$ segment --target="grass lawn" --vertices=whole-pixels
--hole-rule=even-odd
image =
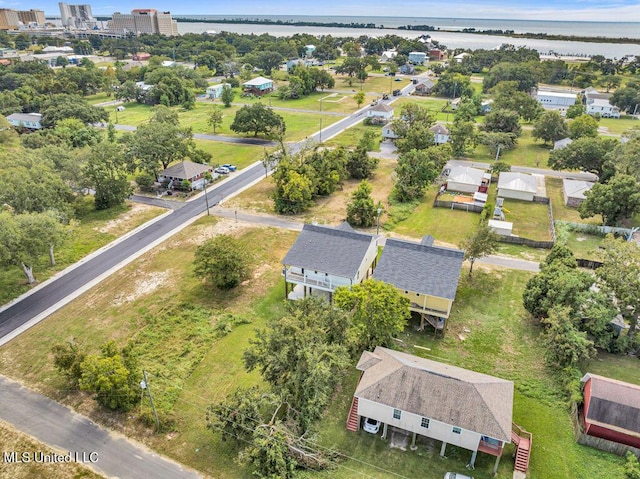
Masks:
[[[149,119],[153,106],[142,104],[134,102],[130,102],[125,104],[124,103],[125,110],[117,112],[115,108],[108,107],[109,117],[110,121],[114,123],[126,125],[132,125],[137,126]]]
[[[76,479],[83,478],[92,479],[105,478],[100,474],[96,473],[88,467],[76,462],[66,463],[54,463],[34,462],[32,454],[36,453],[49,454],[53,453],[66,454],[70,451],[55,450],[32,437],[15,429],[7,423],[0,421],[0,444],[2,444],[3,452],[17,452],[19,459],[21,453],[25,452],[30,454],[32,462],[26,462],[4,463],[0,477],[15,479],[28,479],[36,477],[44,477],[52,479]]]
[[[335,75],[335,90],[350,90],[356,92],[361,90],[370,95],[375,95],[380,96],[384,93],[391,94],[393,90],[403,88],[410,84],[411,80],[410,78],[402,77],[398,76],[394,77],[375,76],[371,76],[366,79],[361,88],[360,82],[354,78],[352,80],[352,84],[350,87],[347,76]],[[396,81],[397,78],[401,81]]]
[[[133,203],[128,203],[121,207],[100,211],[91,210],[79,218],[79,224],[72,232],[68,241],[55,251],[56,266],[50,268],[48,254],[43,256],[38,264],[34,265],[34,274],[38,282],[44,281],[58,272],[127,232],[137,227],[164,212],[162,208]],[[0,270],[0,304],[4,304],[30,289],[19,267],[5,267]],[[92,199],[85,199],[92,204]]]
[[[547,176],[545,181],[547,192],[547,196],[551,199],[553,210],[554,219],[570,222],[579,223],[585,223],[599,225],[601,222],[598,216],[589,218],[581,219],[577,208],[568,207],[564,204],[563,187],[563,181],[559,178],[554,178]]]
[[[353,98],[353,94],[322,92],[312,92],[311,94],[298,99],[283,100],[279,99],[277,91],[259,98],[237,98],[233,103],[240,104],[244,103],[249,104],[260,102],[273,107],[277,107],[307,110],[320,111],[320,100],[322,100],[322,111],[327,112],[352,113],[358,109],[357,104]]]
[[[505,220],[513,223],[513,234],[522,237],[538,241],[551,241],[551,234],[548,213],[548,205],[532,202],[509,199],[505,199],[504,206]]]
[[[534,140],[529,129],[524,129],[522,136],[518,139],[518,143],[515,149],[500,153],[500,160],[514,166],[520,166],[546,168],[550,149],[541,143]],[[468,157],[474,161],[491,162],[495,160],[495,154],[490,152],[486,146],[482,145],[478,145],[473,154]]]
[[[640,121],[634,118],[630,115],[622,115],[620,119],[606,118],[601,118],[599,122],[599,126],[607,128],[608,132],[619,135],[623,134],[627,130],[634,127],[640,127]]]
[[[115,100],[116,99],[112,96],[114,95],[108,96],[106,92],[105,94],[104,92],[100,92],[95,94],[84,97],[86,101],[90,104],[94,105],[100,103],[102,103]]]
[[[213,164],[218,164],[230,163],[235,165],[240,169],[244,168],[257,161],[262,159],[265,150],[260,146],[217,142],[196,139],[194,141],[199,148],[213,155]]]
[[[361,122],[347,129],[338,135],[329,140],[324,142],[327,146],[334,147],[343,146],[347,148],[356,147],[366,131],[373,131],[377,136],[375,140],[375,146],[373,151],[380,151],[380,143],[382,140],[381,126],[377,125],[365,125]]]

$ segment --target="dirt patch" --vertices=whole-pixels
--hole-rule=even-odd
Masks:
[[[114,299],[113,304],[119,306],[131,302],[140,297],[149,294],[153,292],[166,283],[171,276],[171,270],[167,270],[163,271],[150,272],[144,279],[140,280],[134,278],[135,286],[135,290],[129,294],[122,292]]]
[[[194,233],[180,241],[179,245],[190,244],[200,245],[206,241],[206,240],[218,235],[224,234],[237,237],[251,229],[256,229],[257,226],[253,224],[224,218],[211,225],[198,225],[195,229]],[[178,245],[174,244],[170,246],[173,248]]]
[[[129,211],[121,215],[117,218],[109,221],[103,226],[99,228],[95,228],[95,230],[101,233],[116,233],[127,227],[131,221],[135,219],[139,215],[149,210],[156,209],[155,206],[138,203],[132,203]]]

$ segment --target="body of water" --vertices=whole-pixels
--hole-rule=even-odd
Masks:
[[[640,37],[640,23],[589,22],[501,20],[401,17],[292,16],[269,16],[235,15],[214,16],[208,15],[175,15],[175,17],[217,19],[245,18],[290,21],[297,21],[375,24],[379,28],[351,28],[329,27],[212,23],[178,23],[179,33],[202,33],[208,30],[232,32],[246,34],[261,34],[266,33],[276,36],[290,36],[295,34],[306,33],[316,36],[329,35],[336,37],[381,36],[392,34],[412,38],[428,33],[432,38],[451,49],[459,48],[470,49],[493,49],[504,43],[533,48],[543,54],[554,52],[563,55],[574,55],[585,56],[602,55],[609,58],[620,58],[626,55],[640,55],[640,44],[598,43],[518,38],[502,36],[437,31],[423,32],[408,30],[399,30],[393,27],[408,25],[429,25],[437,28],[451,30],[461,30],[465,28],[512,30],[517,33],[542,33],[583,36],[617,38],[623,37],[636,38]]]

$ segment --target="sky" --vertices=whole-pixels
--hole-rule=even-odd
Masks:
[[[109,15],[116,11],[124,13],[134,8],[153,8],[164,11],[171,11],[172,15],[189,14],[228,15],[232,17],[246,17],[252,15],[303,15],[400,16],[461,18],[498,18],[528,20],[601,21],[618,22],[640,22],[640,0],[465,0],[392,0],[309,0],[305,1],[295,0],[237,0],[230,2],[215,0],[204,2],[200,0],[67,0],[67,3],[90,3],[94,15]],[[57,0],[0,0],[0,8],[29,9],[43,9],[48,16],[60,16]]]

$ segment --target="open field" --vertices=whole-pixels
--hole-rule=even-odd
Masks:
[[[604,118],[599,119],[599,126],[607,129],[608,133],[619,135],[623,134],[628,129],[636,127],[640,127],[640,121],[632,116],[630,115],[622,115],[620,119]]]
[[[94,105],[100,103],[102,103],[115,100],[115,99],[112,94],[111,96],[110,96],[103,92],[102,92],[84,97],[86,101],[90,104]]]
[[[581,219],[577,208],[568,207],[564,204],[563,187],[563,181],[559,178],[546,177],[545,181],[547,192],[547,196],[551,199],[553,210],[554,219],[570,222],[581,223],[585,223],[599,225],[601,222],[598,217],[594,217]]]
[[[213,155],[212,164],[219,164],[230,163],[235,165],[240,169],[244,168],[257,161],[261,160],[264,154],[264,148],[260,146],[209,141],[196,139],[194,141],[197,147]]]
[[[548,206],[544,204],[510,199],[505,199],[504,204],[505,221],[513,222],[513,234],[522,237],[538,241],[551,241],[551,234],[548,213]]]
[[[94,479],[104,478],[101,474],[96,473],[88,467],[74,462],[69,463],[21,462],[4,462],[0,472],[0,479],[28,479],[39,477],[53,479],[77,479],[81,478]],[[0,443],[2,447],[2,452],[7,453],[16,451],[19,459],[22,452],[29,453],[32,460],[34,453],[50,454],[54,453],[67,455],[68,451],[56,450],[17,430],[5,422],[0,421]]]
[[[362,89],[360,83],[356,78],[352,78],[352,84],[350,87],[348,77],[340,75],[335,75],[335,85],[334,89],[339,90],[349,90],[356,92],[361,90],[370,95],[380,96],[384,93],[391,94],[393,90],[403,88],[411,82],[410,78],[399,75],[395,77],[377,76],[369,76],[362,85]]]
[[[273,107],[277,107],[317,111],[319,112],[321,107],[324,112],[352,113],[358,109],[356,101],[353,98],[353,93],[335,93],[318,91],[298,99],[283,100],[279,99],[277,92],[254,98],[243,98],[238,96],[233,103],[238,104],[250,104],[260,102]],[[216,99],[215,104],[221,105],[220,101]],[[320,100],[322,100],[322,108],[320,105]]]
[[[534,140],[531,134],[531,130],[525,128],[521,137],[518,138],[518,142],[516,148],[512,150],[501,152],[499,160],[514,166],[520,166],[546,168],[550,150],[549,147],[544,145],[540,142]],[[473,154],[468,157],[474,161],[491,162],[495,160],[495,154],[490,153],[487,147],[483,145],[478,145]]]
[[[55,251],[56,267],[50,267],[48,255],[43,255],[40,262],[34,266],[34,274],[37,281],[42,282],[68,266],[78,261],[87,255],[164,212],[161,208],[133,203],[128,203],[122,207],[100,211],[90,210],[80,217],[78,226],[74,228],[68,241]],[[0,304],[4,304],[30,289],[19,267],[3,267],[0,271]],[[92,208],[92,198],[86,198],[88,208]]]
[[[382,140],[382,130],[380,126],[376,125],[365,125],[361,122],[351,127],[329,140],[324,142],[327,146],[334,147],[342,146],[346,148],[352,148],[356,146],[366,131],[373,131],[378,137],[374,140],[375,144],[374,151],[380,151],[380,143]]]

